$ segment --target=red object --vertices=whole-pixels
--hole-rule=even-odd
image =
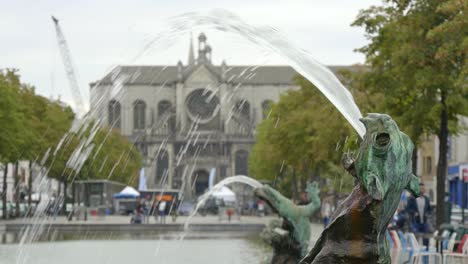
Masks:
[[[91,215],[93,216],[97,216],[97,210],[93,210],[95,209],[91,210]]]
[[[463,247],[465,243],[468,243],[468,234],[465,234],[462,238],[462,239],[458,246],[457,252],[459,253],[463,253]]]
[[[468,182],[468,168],[463,168],[462,172],[463,180],[464,182]]]

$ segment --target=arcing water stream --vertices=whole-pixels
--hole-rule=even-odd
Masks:
[[[224,186],[234,183],[241,183],[246,184],[253,187],[254,188],[258,188],[262,187],[262,184],[256,180],[252,178],[246,176],[240,175],[236,176],[234,176],[228,177],[219,182],[215,185],[207,192],[202,195],[196,205],[194,210],[193,211],[189,216],[186,221],[184,225],[184,229],[186,233],[187,232],[190,222],[191,218],[196,215],[198,211],[206,202],[211,195],[222,188]]]
[[[167,28],[153,37],[129,63],[133,62],[138,59],[155,50],[160,51],[166,47],[170,47],[180,36],[185,36],[191,31],[209,28],[236,35],[259,47],[267,49],[280,56],[299,73],[313,83],[336,107],[351,124],[361,137],[365,131],[363,126],[359,121],[361,114],[350,93],[329,69],[316,61],[306,52],[295,47],[284,38],[279,32],[269,27],[256,27],[246,23],[230,12],[220,10],[216,10],[208,14],[188,13],[171,19]],[[67,176],[73,181],[86,160],[90,158],[91,153],[94,148],[99,152],[106,139],[98,146],[91,143],[102,121],[102,113],[97,113],[98,109],[92,109],[83,119],[76,122],[55,148],[55,151],[48,151],[42,160],[54,157],[59,154],[59,150],[70,141],[70,137],[74,134],[80,141],[79,147],[77,147],[66,165],[74,169],[74,173]],[[35,212],[32,220],[34,224],[24,231],[17,253],[17,263],[27,263],[29,254],[26,245],[34,242],[41,232],[44,232],[46,223],[45,214],[48,207],[49,200],[45,199],[40,202]],[[255,187],[261,187],[260,183],[250,178],[243,176],[236,176],[227,178],[215,185],[213,189],[202,197],[189,219],[194,215],[210,194],[222,186],[235,182],[240,182]],[[115,67],[111,71],[115,78],[110,94],[114,99],[121,99],[126,96],[123,84],[132,82],[131,77],[120,75],[120,67]],[[52,192],[46,183],[47,168],[41,167],[40,176],[35,179],[37,186],[41,186],[42,192],[47,193],[52,197]],[[195,145],[199,138],[199,134],[197,130],[198,122],[195,122],[187,136],[188,140],[187,145]],[[182,186],[189,184],[187,175],[191,175],[195,166],[191,169],[187,169],[184,173]],[[91,98],[99,104],[107,105],[109,98],[104,97],[98,98]],[[178,161],[186,154],[187,146],[178,156]],[[224,103],[232,96],[228,96],[219,101],[219,105]],[[54,203],[60,203],[65,198],[59,196]],[[91,131],[87,137],[84,132],[89,127]],[[194,159],[196,164],[199,155],[196,153]],[[186,221],[185,228],[187,229],[190,221]],[[95,86],[100,86],[99,81]],[[126,153],[122,153],[124,158]],[[153,125],[161,125],[157,123]]]

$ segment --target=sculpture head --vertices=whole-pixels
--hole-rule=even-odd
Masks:
[[[376,114],[372,113],[361,119],[360,120],[367,129],[360,147],[358,156],[355,162],[356,176],[360,183],[375,200],[383,200],[386,195],[391,191],[402,191],[405,187],[416,196],[419,195],[419,179],[412,174],[412,155],[414,146],[410,139],[407,135],[400,131],[396,123],[387,114]]]

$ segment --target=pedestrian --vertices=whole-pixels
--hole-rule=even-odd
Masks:
[[[429,227],[429,220],[432,210],[430,205],[430,201],[428,197],[425,193],[426,192],[424,184],[420,182],[420,196],[416,198],[412,196],[408,198],[407,205],[407,211],[410,217],[411,229],[416,233],[421,233],[423,236],[423,245],[428,246],[429,239],[425,235],[430,232]]]
[[[166,201],[161,201],[159,204],[158,210],[159,212],[160,222],[161,224],[165,224],[166,210]]]
[[[323,221],[324,229],[328,224],[330,219],[331,211],[331,205],[328,199],[325,198],[323,202],[322,201],[321,213]]]
[[[136,215],[132,216],[131,223],[137,224],[141,224],[142,222],[142,211],[143,213],[142,204],[139,202],[138,202],[135,210],[135,214]]]
[[[144,199],[142,204],[143,210],[143,223],[147,224],[148,222],[149,224],[149,218],[150,204],[148,200],[149,199]]]
[[[265,209],[264,202],[261,200],[259,200],[258,203],[258,214],[261,218],[262,217],[265,215]]]

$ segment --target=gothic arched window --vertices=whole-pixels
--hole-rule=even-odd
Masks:
[[[250,105],[248,101],[244,99],[243,100],[237,101],[235,107],[237,112],[244,118],[248,120],[250,119]]]
[[[134,102],[133,107],[133,113],[134,129],[143,129],[145,128],[146,110],[146,104],[145,102],[141,100],[138,100]]]
[[[157,114],[159,118],[160,117],[166,113],[171,110],[172,105],[169,101],[165,100],[158,102],[158,110]]]
[[[235,154],[235,175],[248,175],[248,152],[244,150],[238,150]]]
[[[269,113],[271,110],[272,101],[270,100],[265,100],[264,102],[263,100],[261,107],[262,105],[262,115],[263,119],[267,118],[269,114]]]
[[[168,154],[166,150],[161,150],[157,157],[156,168],[155,183],[160,185],[165,183],[166,181],[167,183],[168,176],[169,162],[169,158]]]
[[[119,129],[121,128],[121,107],[120,103],[115,100],[111,100],[108,105],[108,122],[109,126]]]

